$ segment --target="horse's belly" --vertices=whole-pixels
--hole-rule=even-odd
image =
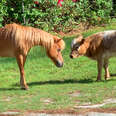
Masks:
[[[14,49],[13,45],[10,41],[0,40],[0,57],[14,57]]]
[[[14,57],[14,53],[12,49],[3,49],[1,50],[0,48],[0,57]]]

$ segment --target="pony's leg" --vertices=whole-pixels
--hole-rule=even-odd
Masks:
[[[27,90],[28,88],[28,87],[25,80],[24,69],[24,65],[26,60],[26,56],[24,56],[20,54],[21,55],[17,55],[17,57],[16,57],[19,68],[20,72],[20,82],[21,88]]]
[[[104,60],[104,64],[105,76],[105,80],[109,79],[110,77],[110,75],[108,67],[108,59],[106,59]]]
[[[97,81],[100,81],[101,80],[102,72],[102,71],[104,60],[103,58],[99,59],[98,59],[97,63],[98,73],[97,77]]]

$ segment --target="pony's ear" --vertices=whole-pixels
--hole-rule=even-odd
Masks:
[[[74,45],[76,43],[83,42],[83,37],[84,36],[80,35],[78,37],[73,40]]]
[[[79,36],[73,40],[72,39],[71,47],[72,49],[74,45],[78,43],[81,44],[83,44],[84,40],[82,35]]]
[[[81,35],[76,39],[79,41],[83,41],[83,35]]]
[[[83,44],[85,40],[86,39],[82,39],[81,42],[81,44]]]
[[[79,36],[78,38],[78,42],[81,44],[83,44],[85,40],[83,37],[84,36]]]

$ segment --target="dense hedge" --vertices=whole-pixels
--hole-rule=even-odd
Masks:
[[[81,22],[87,22],[92,25],[99,25],[104,23],[108,23],[110,21],[111,17],[110,17],[113,10],[112,0],[77,0],[77,2],[75,2],[71,0],[64,0],[64,1],[61,8],[57,4],[57,0],[40,0],[36,1],[32,0],[1,0],[0,3],[0,26],[2,26],[8,23],[14,22],[34,26],[42,29],[47,31],[51,30],[60,31],[58,30],[63,30],[67,27],[73,27]],[[24,12],[23,9],[23,4],[24,6]]]

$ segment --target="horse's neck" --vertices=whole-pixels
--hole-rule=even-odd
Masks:
[[[33,29],[32,36],[33,34],[32,38],[29,39],[31,39],[32,47],[35,46],[39,46],[37,45],[42,46],[46,48],[50,47],[53,43],[53,39],[52,35],[44,31],[37,29],[35,29],[34,31]]]

